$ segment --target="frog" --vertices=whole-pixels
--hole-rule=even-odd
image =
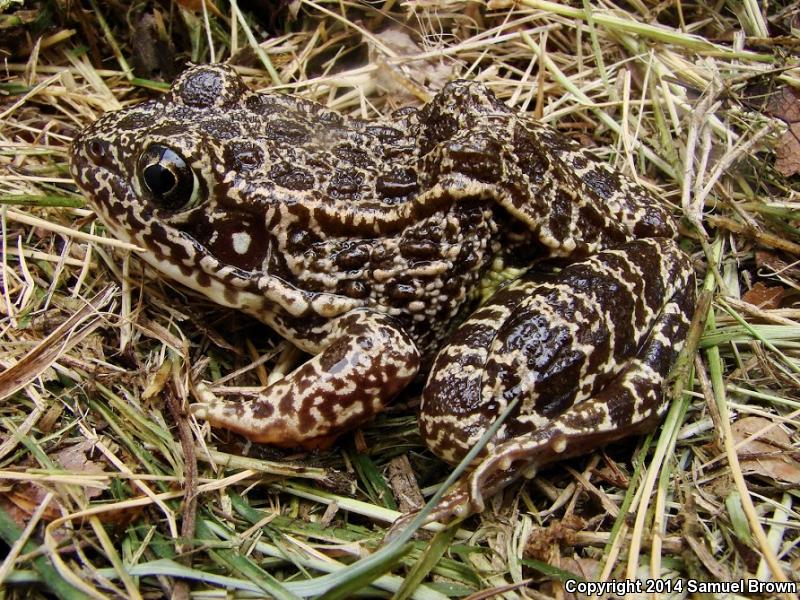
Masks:
[[[233,66],[208,63],[187,68],[160,97],[105,114],[73,138],[69,171],[110,234],[144,249],[138,256],[161,273],[222,305],[251,314],[311,357],[252,399],[220,399],[200,386],[191,409],[195,417],[259,443],[288,448],[327,448],[339,435],[367,423],[415,380],[423,381],[419,414],[420,435],[433,453],[452,465],[462,460],[502,414],[505,420],[474,459],[470,476],[439,517],[465,506],[482,511],[484,496],[543,466],[655,428],[668,405],[665,382],[687,335],[696,299],[692,260],[678,245],[676,223],[667,207],[645,185],[616,170],[585,147],[529,115],[505,105],[480,81],[450,81],[427,103],[372,120],[349,116],[293,95],[251,90]],[[490,293],[482,293],[493,273],[516,272]]]

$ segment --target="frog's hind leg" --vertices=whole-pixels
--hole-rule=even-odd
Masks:
[[[488,457],[479,463],[467,479],[446,495],[426,520],[445,522],[455,516],[462,517],[484,510],[484,499],[503,489],[522,477],[532,478],[539,467],[553,461],[581,454],[628,436],[650,431],[657,425],[667,405],[661,401],[665,379],[675,351],[675,336],[681,336],[688,326],[685,302],[692,291],[687,290],[665,306],[659,321],[635,360],[630,361],[614,380],[595,396],[559,416],[545,429],[540,429],[495,446]],[[631,415],[627,425],[620,425],[618,419],[623,415]],[[399,530],[405,525],[405,521],[394,526],[392,530]]]
[[[328,347],[282,379],[269,386],[253,401],[221,401],[201,389],[202,402],[192,405],[192,413],[216,426],[232,430],[255,442],[287,447],[319,448],[327,446],[340,434],[370,419],[413,379],[419,368],[419,353],[411,338],[386,315],[366,310],[356,310],[341,317],[334,323],[330,337],[332,341]]]
[[[582,454],[626,437],[651,431],[656,427],[668,405],[664,400],[666,378],[689,324],[688,317],[679,302],[673,301],[666,305],[656,325],[636,358],[630,360],[620,373],[596,395],[569,409],[551,422],[548,427],[505,442],[495,447],[490,456],[483,460],[469,476],[469,497],[472,510],[480,513],[484,505],[484,491],[491,493],[496,481],[522,475],[531,479],[541,465]]]
[[[484,495],[503,488],[508,482],[554,460],[585,453],[610,442],[654,428],[664,410],[664,382],[685,338],[693,308],[694,280],[691,263],[671,239],[652,239],[630,242],[569,265],[557,273],[531,272],[500,290],[457,331],[450,345],[440,352],[423,395],[421,431],[431,450],[450,462],[458,462],[515,397],[518,402],[480,456],[467,483],[455,493],[468,496],[474,510],[482,509]],[[458,497],[452,496],[444,504],[459,509]]]
[[[666,379],[680,349],[689,326],[694,295],[693,278],[684,272],[677,272],[672,295],[657,315],[649,334],[634,356],[629,359],[613,379],[591,397],[573,406],[550,422],[548,426],[502,443],[494,448],[489,456],[478,465],[469,478],[469,496],[473,511],[483,511],[483,490],[491,490],[496,487],[495,482],[506,479],[515,472],[532,478],[539,466],[558,460],[578,455],[626,437],[651,431],[656,427],[668,405],[664,397]]]

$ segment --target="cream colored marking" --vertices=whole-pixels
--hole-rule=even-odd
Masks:
[[[566,436],[561,435],[552,440],[551,447],[555,452],[560,454],[566,450],[568,441]]]

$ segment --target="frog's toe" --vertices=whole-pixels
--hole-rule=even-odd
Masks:
[[[457,485],[443,496],[437,504],[424,519],[421,526],[436,522],[449,525],[454,519],[462,519],[476,512],[472,504],[468,491],[463,483]],[[388,543],[399,536],[418,516],[421,511],[418,510],[398,517],[392,525],[384,537],[384,543]]]
[[[480,487],[470,486],[470,490],[469,507],[473,513],[479,513],[483,511],[485,507],[485,501]],[[465,512],[463,509],[461,513]]]
[[[307,447],[315,437],[300,425],[299,419],[287,419],[276,413],[274,399],[263,394],[253,401],[229,401],[218,399],[204,385],[200,384],[195,387],[196,394],[201,401],[190,406],[191,413],[197,418],[207,421],[216,427],[224,428],[239,434],[254,442],[270,444],[282,447]],[[278,390],[271,386],[268,390],[274,394]]]

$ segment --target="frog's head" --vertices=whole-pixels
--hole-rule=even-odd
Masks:
[[[145,248],[142,257],[160,271],[226,305],[260,315],[278,305],[291,314],[304,314],[313,299],[319,305],[321,299],[286,284],[283,277],[285,266],[273,250],[276,237],[288,235],[280,207],[298,202],[314,182],[300,181],[290,173],[276,184],[276,166],[284,153],[293,151],[290,141],[307,134],[303,128],[312,105],[283,96],[254,94],[231,68],[223,65],[205,65],[186,70],[163,97],[105,115],[78,135],[72,143],[70,170],[105,225],[119,238]],[[266,121],[287,125],[265,126]]]
[[[71,172],[103,221],[118,236],[143,246],[159,260],[178,264],[199,253],[247,272],[260,269],[268,248],[262,217],[257,220],[248,199],[239,200],[234,185],[235,174],[262,160],[259,148],[250,141],[248,127],[239,123],[236,117],[245,98],[250,94],[241,78],[229,68],[221,65],[211,65],[185,71],[162,98],[105,115],[77,136],[71,148]]]

